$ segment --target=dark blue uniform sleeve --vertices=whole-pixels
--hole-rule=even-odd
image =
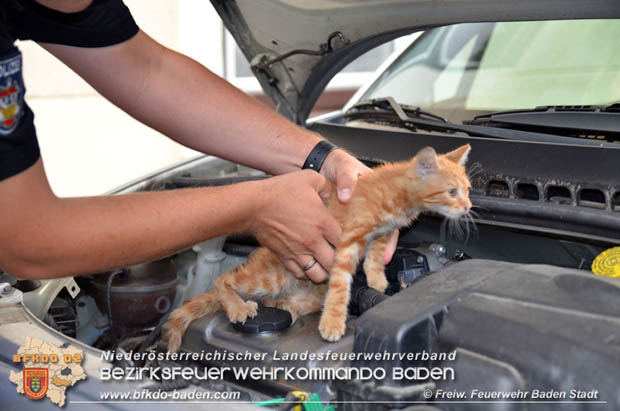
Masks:
[[[29,40],[80,47],[105,47],[123,42],[134,36],[139,30],[129,11],[121,0],[93,0],[92,4],[84,10],[76,13],[65,13],[50,9],[32,0],[0,0],[0,180],[4,180],[25,170],[34,164],[40,155],[34,124],[34,115],[24,100],[25,90],[22,74],[22,55],[13,44],[16,39]]]
[[[17,38],[80,47],[102,47],[120,43],[134,36],[138,31],[138,27],[126,6],[121,0],[95,0],[83,11],[72,13],[59,12],[41,5],[34,0],[2,0],[13,4],[12,8],[11,19]]]

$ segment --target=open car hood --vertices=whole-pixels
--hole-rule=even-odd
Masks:
[[[358,56],[382,43],[405,34],[436,26],[467,22],[612,18],[620,18],[620,2],[614,0],[367,0],[210,0],[248,60],[263,89],[274,101],[279,113],[300,124],[304,123],[318,97],[332,77]]]

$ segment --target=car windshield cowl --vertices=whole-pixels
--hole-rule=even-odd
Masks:
[[[620,143],[620,104],[616,103],[608,106],[587,105],[583,106],[541,106],[530,109],[499,111],[477,116],[470,121],[463,123],[473,125],[505,127],[530,131],[534,130],[542,132],[603,141]]]
[[[439,116],[420,108],[399,104],[392,96],[361,101],[354,105],[344,114],[345,118],[353,120],[376,121],[381,121],[413,131],[420,129],[441,132],[461,132],[473,137],[485,137],[502,139],[565,144],[593,146],[611,148],[620,148],[620,145],[607,142],[569,137],[558,135],[496,127],[489,125],[459,124],[450,122]]]

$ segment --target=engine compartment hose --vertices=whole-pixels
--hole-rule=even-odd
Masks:
[[[125,272],[125,270],[117,270],[119,271],[112,272],[107,279],[106,298],[109,329],[112,330],[113,321],[112,320],[112,312],[111,297],[111,293],[112,283],[116,276]]]
[[[351,296],[351,304],[357,307],[359,315],[390,297],[364,284],[354,281],[352,285]]]

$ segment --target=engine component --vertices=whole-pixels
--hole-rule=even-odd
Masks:
[[[374,289],[369,287],[360,281],[358,275],[354,279],[351,289],[351,298],[349,306],[351,313],[358,315],[366,311],[388,298],[388,296]]]
[[[94,275],[91,282],[93,289],[92,293],[99,309],[110,316],[109,320],[113,324],[130,327],[139,327],[154,323],[169,311],[176,292],[176,286],[178,281],[174,262],[170,258],[159,261],[131,266],[120,271],[111,272]]]
[[[410,286],[424,275],[437,271],[445,267],[450,262],[446,257],[446,249],[443,245],[437,244],[421,244],[415,247],[399,247],[394,254],[392,260],[386,267],[385,271],[388,282],[388,287],[385,294],[392,295]]]
[[[189,298],[194,297],[204,292],[213,288],[216,279],[220,272],[221,262],[226,258],[226,254],[222,250],[227,236],[221,236],[203,242],[196,245],[192,248],[197,254],[196,259],[196,263],[193,269],[194,276],[185,298]]]
[[[579,270],[543,265],[528,265],[477,259],[455,262],[432,275],[424,275],[411,286],[365,311],[360,317],[349,322],[346,336],[336,344],[323,341],[317,331],[319,314],[302,316],[284,332],[241,334],[232,327],[224,313],[214,313],[194,321],[189,327],[183,342],[183,350],[193,352],[264,353],[260,360],[227,361],[225,356],[204,362],[217,366],[246,366],[275,367],[284,365],[318,371],[343,367],[385,370],[385,378],[360,380],[280,380],[271,382],[267,389],[285,392],[295,389],[322,393],[339,401],[353,401],[340,406],[346,410],[369,410],[405,407],[408,401],[427,401],[423,395],[425,390],[464,391],[469,392],[473,389],[508,392],[518,390],[562,390],[567,389],[598,390],[599,398],[606,400],[612,409],[620,407],[616,381],[607,377],[617,374],[620,364],[615,336],[620,335],[620,285],[613,279],[595,276]],[[455,379],[447,377],[436,381],[425,378],[404,377],[397,371],[436,368],[446,371],[452,368]],[[479,404],[433,403],[431,398],[428,403],[442,410],[480,409]],[[490,410],[506,409],[504,404],[487,404]],[[555,410],[563,405],[547,404],[545,409]],[[573,360],[576,346],[582,361]],[[258,381],[248,381],[252,386],[258,389]],[[444,355],[434,359],[433,353]]]
[[[612,277],[616,277],[620,278],[620,247],[615,247],[609,249],[598,255],[592,264],[591,269],[594,274]]]
[[[0,282],[0,307],[16,304],[20,303],[22,301],[23,295],[21,291],[13,287],[10,283],[6,282]]]
[[[35,316],[42,319],[47,315],[50,308],[55,300],[61,293],[66,292],[71,299],[76,299],[81,290],[73,277],[68,277],[51,280],[40,280],[30,286],[28,292],[24,291],[24,295],[23,299],[24,303]]]
[[[253,334],[266,331],[281,331],[289,327],[292,322],[291,314],[287,311],[272,307],[266,307],[262,305],[258,305],[257,313],[255,317],[246,319],[245,323],[234,323],[233,328],[244,333]]]
[[[542,265],[525,265],[474,259],[460,262],[426,278],[362,315],[357,323],[353,351],[362,355],[361,359],[350,364],[356,367],[385,367],[389,377],[381,381],[337,383],[338,400],[348,401],[361,399],[399,401],[424,399],[418,394],[408,397],[412,382],[394,377],[399,374],[391,371],[419,367],[452,368],[455,378],[445,378],[435,382],[435,388],[447,391],[469,391],[476,389],[503,392],[522,390],[562,390],[568,387],[583,390],[598,390],[599,398],[610,401],[614,410],[620,404],[616,385],[606,377],[620,369],[620,358],[611,336],[620,334],[620,285],[612,279],[599,278],[578,270]],[[398,353],[455,353],[455,359],[412,358],[403,357],[389,362],[363,359],[386,351]],[[456,403],[441,405],[444,410],[479,409],[478,403],[468,408]],[[579,346],[581,361],[574,361],[571,355]],[[555,404],[545,409],[559,409],[563,405]],[[540,361],[543,357],[551,361]]]
[[[77,334],[78,323],[78,319],[75,301],[69,297],[61,294],[52,303],[47,313],[46,321],[51,326],[65,335],[75,338]]]

